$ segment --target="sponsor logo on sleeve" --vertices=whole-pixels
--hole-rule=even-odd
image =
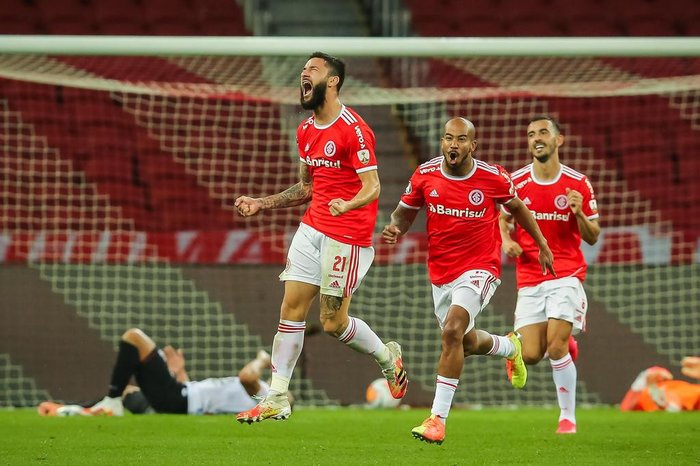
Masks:
[[[364,137],[360,128],[359,125],[355,127],[355,132],[361,149],[366,149]]]
[[[589,206],[592,211],[597,211],[597,202],[595,199],[591,199],[590,201],[589,199]]]
[[[412,190],[412,185],[410,181],[409,181],[406,188],[405,189],[404,194],[411,194]]]
[[[369,150],[365,149],[361,149],[363,150],[357,151],[357,156],[359,160],[363,165],[367,165],[369,163],[370,159],[370,154]]]
[[[520,189],[527,184],[532,181],[531,177],[529,177],[522,181],[520,181],[516,186],[515,184],[515,189],[518,190]]]

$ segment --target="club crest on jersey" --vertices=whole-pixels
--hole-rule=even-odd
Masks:
[[[555,207],[561,210],[566,209],[568,206],[568,200],[566,196],[562,194],[557,196],[554,200]]]
[[[357,156],[359,160],[363,165],[367,165],[369,162],[370,158],[370,154],[369,150],[365,149],[361,149],[363,150],[357,151]]]
[[[336,146],[334,142],[333,141],[329,141],[325,144],[324,149],[324,154],[329,157],[333,157],[336,153]]]
[[[484,199],[484,196],[481,190],[475,189],[470,192],[468,197],[470,201],[473,205],[477,206],[483,203]]]

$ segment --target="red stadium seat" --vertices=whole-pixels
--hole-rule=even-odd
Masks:
[[[36,8],[24,2],[16,1],[9,5],[0,5],[0,34],[38,34],[41,30],[41,22]]]
[[[49,23],[54,21],[68,18],[78,20],[86,20],[89,16],[90,11],[84,4],[78,0],[46,0],[42,1],[36,2],[36,7],[41,18],[45,21]]]
[[[564,32],[560,23],[549,18],[541,16],[523,16],[512,18],[509,22],[509,32],[511,36],[543,37],[562,36]]]
[[[552,17],[548,13],[549,3],[545,0],[502,0],[499,6],[497,14],[502,17],[510,21],[518,20],[518,18],[538,16],[545,20],[552,20]]]
[[[194,23],[187,19],[178,19],[170,18],[168,19],[161,19],[151,22],[147,27],[149,32],[154,35],[175,36],[191,36],[200,34],[200,28]]]
[[[8,16],[0,16],[0,34],[39,34],[44,32],[39,22],[33,18]]]
[[[593,15],[591,16],[571,17],[567,18],[566,22],[561,26],[568,36],[597,37],[620,36],[624,34],[624,30],[619,27],[615,22],[603,17]]]
[[[97,33],[94,23],[83,19],[65,18],[60,19],[54,19],[49,22],[51,23],[46,23],[46,29],[47,33],[52,34],[79,35],[91,35]]]
[[[199,0],[193,4],[200,29],[204,35],[219,35],[238,36],[251,34],[245,28],[243,12],[236,2],[228,0]]]
[[[193,20],[194,15],[194,11],[190,6],[189,2],[182,0],[143,0],[142,5],[143,16],[146,22],[150,23],[159,22],[165,20]]]
[[[93,12],[97,29],[101,34],[114,34],[119,35],[128,34],[145,34],[145,30],[142,18],[143,16],[140,8],[131,0],[109,0],[111,1],[97,2],[93,3]]]
[[[634,16],[625,18],[625,24],[624,24],[626,31],[629,36],[675,36],[679,34],[679,28],[676,27],[675,23],[659,16]]]

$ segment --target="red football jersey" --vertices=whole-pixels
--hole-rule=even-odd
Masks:
[[[492,165],[476,159],[472,169],[465,177],[455,177],[442,172],[443,157],[437,157],[417,167],[399,203],[405,208],[420,209],[423,205],[427,205],[428,266],[431,282],[436,285],[448,284],[466,271],[475,269],[486,270],[499,278],[501,269],[501,241],[498,224],[499,208],[497,203],[507,203],[515,197],[515,190],[507,172],[497,165]]]
[[[585,280],[587,267],[581,249],[581,236],[576,219],[569,207],[566,195],[566,187],[579,192],[583,195],[582,211],[591,220],[599,217],[594,191],[586,176],[562,164],[560,173],[553,181],[539,182],[534,177],[532,163],[511,174],[519,197],[531,211],[554,256],[554,268],[558,276],[543,275],[538,260],[539,249],[531,236],[516,224],[515,239],[523,249],[523,253],[517,258],[516,265],[517,288],[537,285],[547,280],[572,276]]]
[[[297,129],[297,142],[301,162],[307,164],[313,181],[313,194],[310,206],[302,218],[302,222],[338,241],[364,247],[371,246],[373,233],[378,210],[378,200],[334,218],[331,214],[328,203],[337,197],[349,202],[360,190],[363,185],[357,174],[372,170],[377,170],[374,133],[357,113],[343,105],[340,114],[332,123],[322,126],[316,124],[313,116],[302,122]]]

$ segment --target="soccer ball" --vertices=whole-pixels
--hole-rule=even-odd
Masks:
[[[396,408],[401,402],[401,400],[393,398],[388,385],[388,381],[384,378],[378,378],[369,384],[366,390],[366,406],[370,408]]]

